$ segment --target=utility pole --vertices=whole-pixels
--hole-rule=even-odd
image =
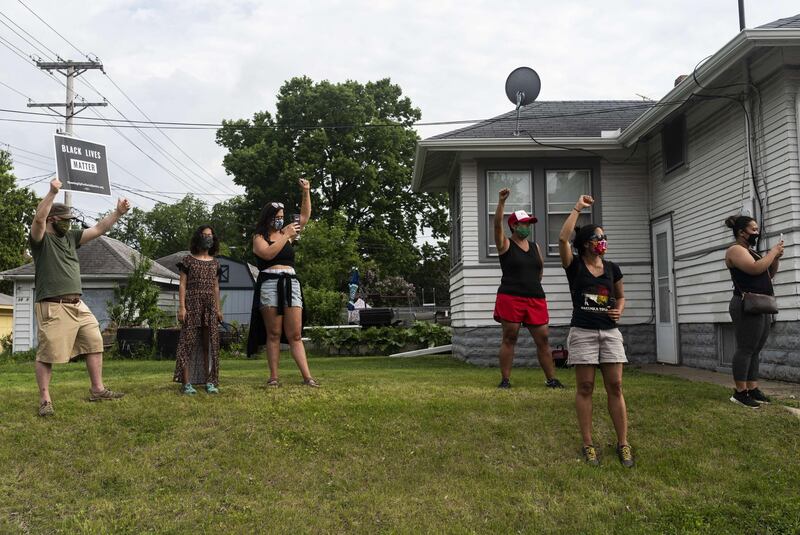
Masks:
[[[88,70],[93,69],[98,69],[104,72],[102,63],[98,61],[89,60],[85,61],[60,61],[52,62],[36,61],[36,66],[51,73],[55,70],[66,77],[66,103],[28,103],[27,107],[45,107],[57,113],[53,108],[65,108],[65,127],[64,134],[73,135],[73,117],[88,107],[107,106],[107,102],[95,103],[81,102],[77,104],[81,108],[76,111],[74,84],[74,79]],[[64,190],[64,202],[68,207],[72,207],[71,191]]]

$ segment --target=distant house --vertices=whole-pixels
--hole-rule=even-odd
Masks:
[[[257,268],[248,263],[244,263],[223,255],[216,256],[221,269],[220,278],[220,292],[225,320],[229,323],[235,321],[243,325],[249,325],[252,305],[254,282],[258,275]],[[181,251],[158,259],[154,261],[174,273],[179,273],[177,266],[180,260],[191,253],[188,251]]]
[[[746,209],[762,223],[761,250],[773,246],[783,233],[787,246],[774,286],[781,310],[762,356],[761,373],[766,378],[800,380],[800,301],[797,297],[800,263],[800,15],[742,31],[698,67],[695,76],[679,76],[673,89],[659,101],[538,101],[521,109],[520,135],[514,136],[515,112],[418,142],[412,187],[418,192],[449,192],[452,222],[450,287],[454,356],[475,363],[495,363],[501,332],[491,315],[501,273],[491,230],[499,189],[513,188],[507,211],[523,209],[539,216],[531,236],[545,256],[544,285],[551,311],[551,342],[563,344],[571,313],[570,293],[557,251],[558,231],[580,193],[591,193],[598,202],[581,219],[600,223],[609,237],[609,258],[620,264],[624,277],[627,306],[621,325],[631,359],[729,370],[734,343],[728,308],[732,286],[722,258],[733,238],[723,219]],[[535,350],[526,335],[519,355],[532,359]]]
[[[5,294],[0,294],[0,339],[13,332],[13,297]]]
[[[81,277],[83,292],[82,299],[89,307],[99,321],[102,330],[109,324],[107,301],[113,301],[115,289],[126,280],[134,268],[133,259],[141,256],[138,252],[118,240],[106,236],[102,236],[80,247],[78,253],[81,269]],[[35,317],[33,309],[34,299],[34,265],[32,262],[0,273],[0,279],[14,281],[14,289],[13,352],[24,351],[37,346],[37,333]],[[154,262],[147,276],[161,289],[159,307],[173,315],[177,312],[179,275]]]

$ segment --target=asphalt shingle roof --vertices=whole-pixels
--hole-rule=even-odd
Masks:
[[[141,256],[139,252],[118,240],[106,236],[102,236],[89,242],[78,249],[78,255],[82,275],[101,275],[127,277],[133,270],[132,255],[138,260]],[[178,275],[154,261],[149,273],[151,276],[178,279]],[[4,275],[34,275],[34,264],[31,262],[22,266],[9,270],[0,273]]]
[[[766,29],[793,28],[800,29],[800,14],[790,17],[777,20],[764,25],[759,26],[756,28],[762,29]]]
[[[526,132],[538,138],[559,137],[601,137],[601,131],[623,130],[642,114],[654,105],[654,102],[642,101],[617,100],[615,101],[545,101],[535,102],[522,108],[520,114],[520,130],[524,136]],[[435,136],[429,139],[461,139],[512,138],[516,123],[516,110],[509,112],[473,125]]]
[[[0,293],[0,306],[13,306],[14,302],[14,300],[13,296],[12,296],[5,294]]]

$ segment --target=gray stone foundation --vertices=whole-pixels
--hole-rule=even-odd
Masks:
[[[760,377],[766,379],[800,382],[800,322],[778,322],[773,325],[765,347],[761,352],[760,367]],[[720,354],[723,348],[719,326],[715,324],[680,324],[680,340],[681,364],[688,366],[723,371],[730,368],[720,362]],[[730,362],[733,354],[726,354],[724,359]],[[729,348],[725,348],[728,353],[732,353],[734,344]]]
[[[457,359],[481,366],[498,366],[498,352],[501,340],[502,329],[499,324],[495,326],[473,327],[453,327],[453,354]],[[627,356],[630,363],[646,363],[655,362],[655,325],[624,325],[619,327],[624,337]],[[514,365],[522,367],[538,366],[535,344],[529,332],[521,327],[516,348]],[[555,349],[559,345],[566,345],[566,337],[570,327],[549,327],[549,338],[551,347]]]

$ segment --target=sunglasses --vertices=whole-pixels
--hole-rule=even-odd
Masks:
[[[272,202],[271,205],[274,208],[278,209],[282,209],[284,208],[284,204],[282,203],[276,202]]]
[[[593,235],[588,239],[591,241],[603,241],[603,240],[607,241],[608,238],[607,235],[595,235],[597,234]]]

